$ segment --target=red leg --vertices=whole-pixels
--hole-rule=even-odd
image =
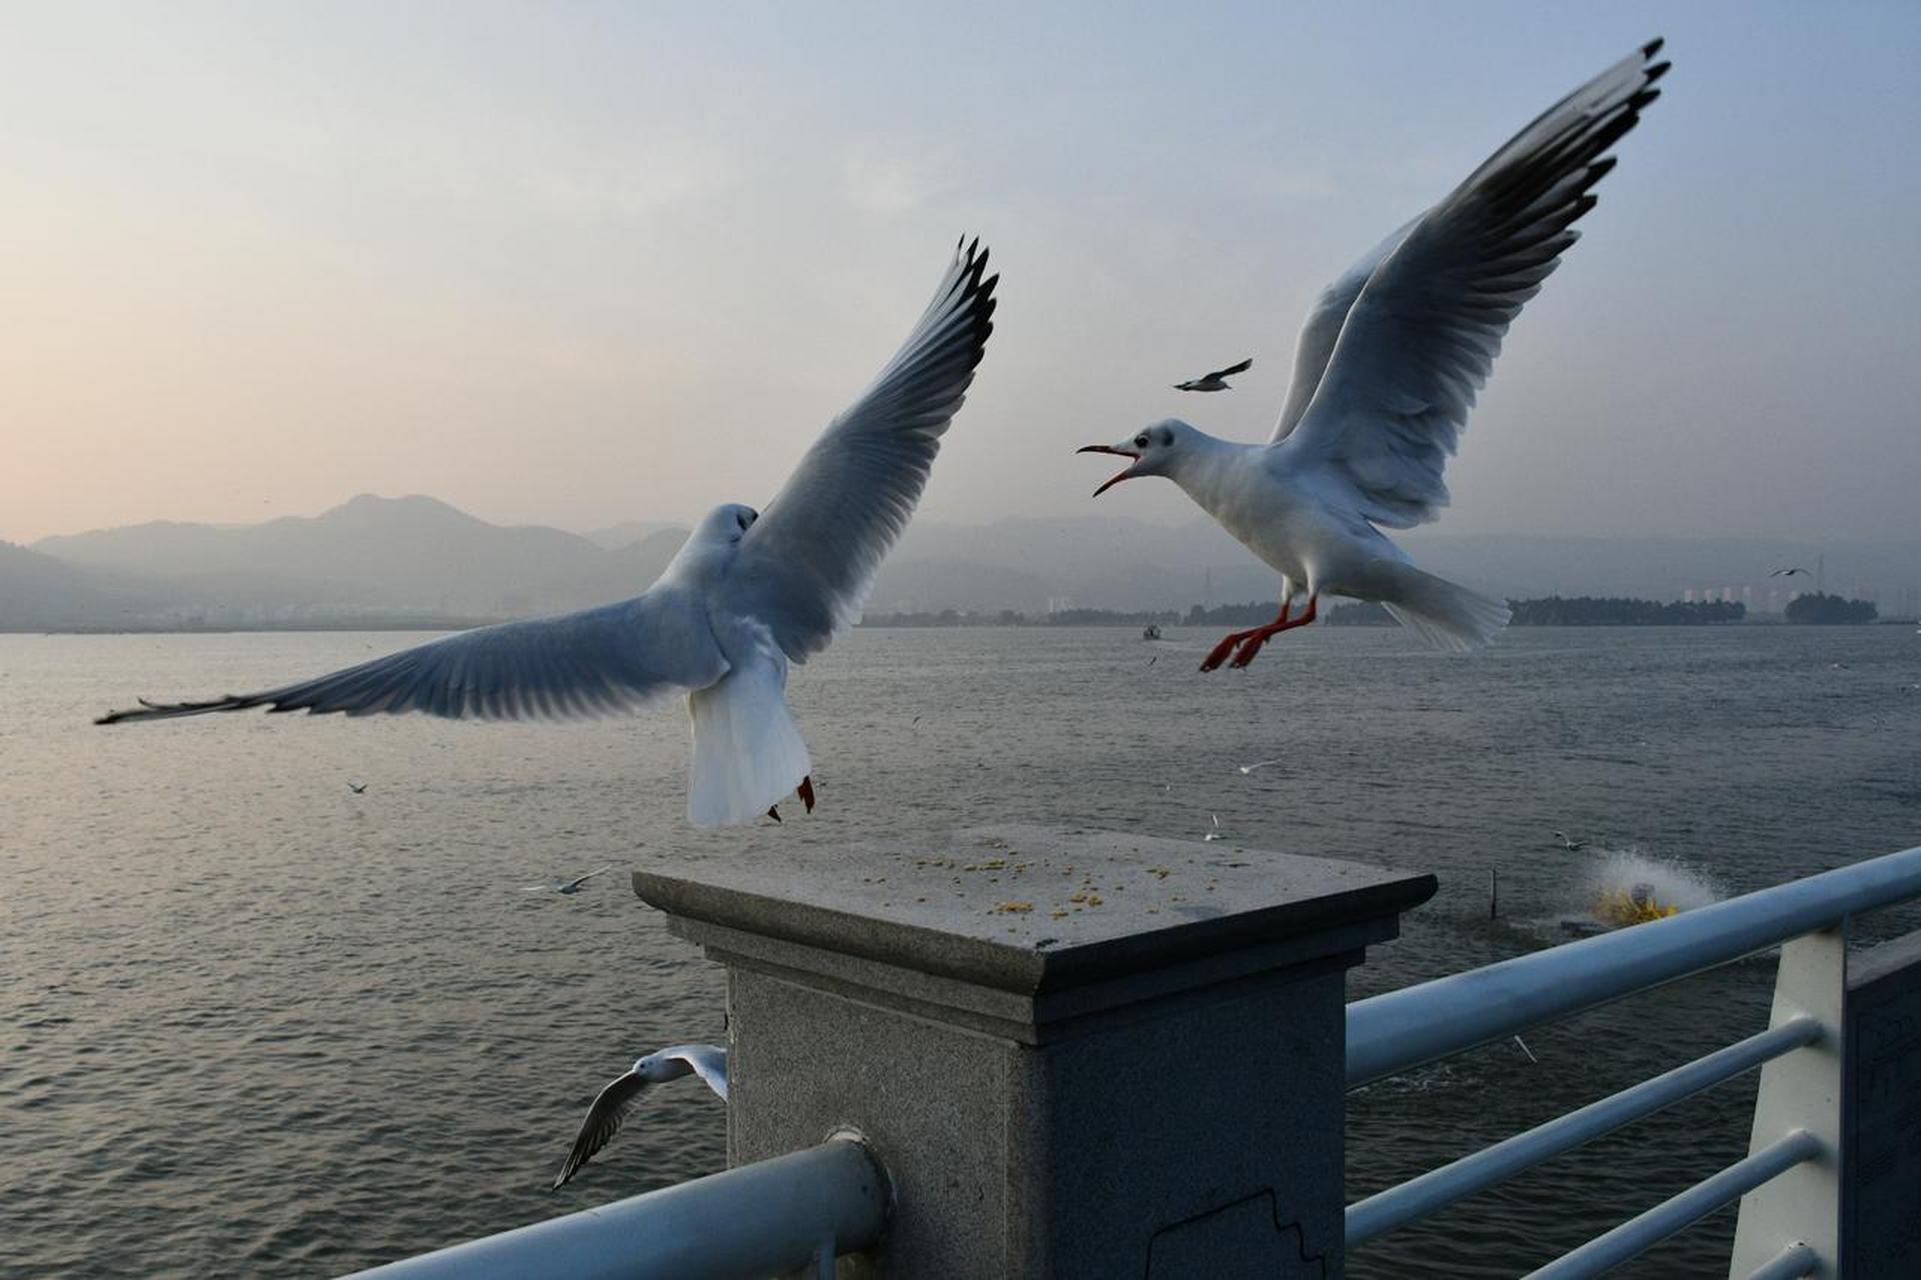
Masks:
[[[811,783],[811,775],[803,777],[797,788],[797,793],[803,802],[807,813],[811,813],[815,806],[816,800],[813,787]]]
[[[1215,670],[1225,661],[1234,649],[1266,629],[1265,627],[1257,627],[1249,630],[1231,633],[1212,649],[1201,665],[1200,671],[1207,672]],[[1283,599],[1276,621],[1272,626],[1286,623],[1290,603]]]
[[[1279,618],[1274,623],[1253,631],[1234,657],[1231,666],[1236,669],[1245,668],[1258,653],[1269,638],[1283,631],[1307,625],[1317,618],[1317,597],[1311,596],[1307,608],[1301,617],[1292,621],[1287,621],[1285,604]]]
[[[1246,639],[1253,632],[1246,631],[1231,633],[1212,649],[1203,661],[1199,669],[1203,672],[1213,671],[1221,665],[1236,646]]]

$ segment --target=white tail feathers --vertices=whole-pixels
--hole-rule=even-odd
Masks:
[[[1486,646],[1509,621],[1512,613],[1503,602],[1492,599],[1410,566],[1400,565],[1394,575],[1394,599],[1381,601],[1391,615],[1433,647],[1454,651],[1466,651]]]
[[[761,650],[748,662],[736,666],[717,683],[688,695],[694,745],[688,785],[688,818],[696,826],[751,823],[793,790],[811,770],[807,750],[784,698],[786,659],[777,651]]]

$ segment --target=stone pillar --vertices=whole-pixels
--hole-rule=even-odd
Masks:
[[[784,1154],[851,1127],[866,1137],[892,1180],[897,1205],[881,1246],[839,1264],[841,1277],[1340,1277],[1343,1268],[1344,970],[1362,961],[1365,945],[1395,937],[1400,914],[1433,894],[1435,880],[1345,862],[1119,834],[1008,827],[968,831],[936,843],[832,848],[767,847],[633,875],[636,892],[729,971],[729,1157],[736,1164]]]

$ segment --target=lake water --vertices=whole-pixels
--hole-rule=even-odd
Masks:
[[[722,976],[631,895],[624,870],[687,847],[726,848],[683,825],[684,713],[672,706],[619,722],[552,726],[238,715],[100,729],[88,719],[137,695],[192,696],[257,688],[354,662],[423,637],[346,634],[0,637],[0,1275],[328,1275],[720,1169],[725,1113],[691,1082],[661,1091],[572,1186],[546,1193],[594,1090],[648,1048],[722,1035]],[[1745,891],[1921,842],[1921,645],[1911,628],[1751,628],[1518,630],[1469,659],[1426,653],[1403,631],[1313,628],[1280,638],[1248,672],[1195,673],[1211,634],[1177,630],[1151,644],[1131,630],[856,631],[793,676],[792,698],[815,755],[821,809],[782,828],[796,842],[930,834],[1007,818],[1199,838],[1212,822],[1247,847],[1346,857],[1438,873],[1442,889],[1349,979],[1355,997],[1553,944],[1602,878],[1650,877],[1701,896]],[[1349,1097],[1349,1196],[1359,1196],[1764,1026],[1772,964],[1752,960],[1529,1035],[1537,1066],[1511,1044],[1488,1048]],[[1352,1277],[1513,1276],[1745,1153],[1752,1076],[1355,1253]],[[1733,1214],[1726,1212],[1622,1272],[1667,1277],[1724,1275]],[[522,889],[615,864],[576,897]],[[1871,937],[1921,925],[1911,910],[1862,922]],[[1501,868],[1501,920],[1486,918],[1488,868]],[[1578,855],[1556,846],[1556,827],[1595,842]],[[1237,763],[1282,760],[1246,776]]]

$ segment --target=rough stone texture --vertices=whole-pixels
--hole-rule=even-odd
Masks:
[[[730,1157],[736,1164],[788,1152],[849,1126],[867,1136],[894,1183],[898,1210],[880,1249],[841,1264],[842,1276],[1339,1276],[1341,1264],[1344,1054],[1343,975],[1369,943],[1393,937],[1399,913],[1432,894],[1434,880],[1338,862],[1109,833],[1003,828],[970,831],[941,844],[802,851],[780,858],[707,859],[635,875],[636,890],[730,970]]]
[[[1908,1280],[1921,1275],[1921,1183],[1913,1172],[1921,1163],[1921,933],[1915,933],[1850,957],[1845,1011],[1847,1056],[1842,1120],[1843,1152],[1841,1175],[1841,1265],[1838,1273],[1853,1280]]]

